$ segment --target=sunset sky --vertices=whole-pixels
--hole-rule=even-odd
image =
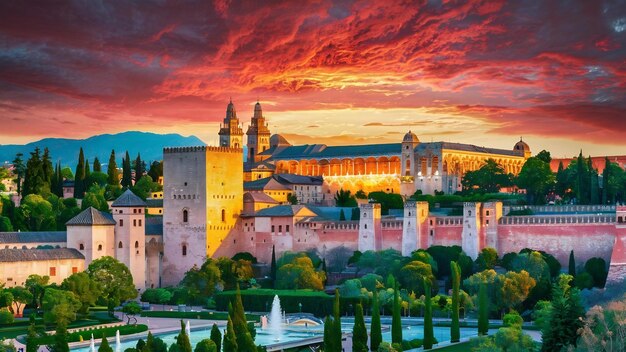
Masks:
[[[215,1],[6,1],[0,2],[0,144],[23,143],[46,137],[82,138],[96,134],[135,130],[196,135],[209,144],[217,144],[217,132],[230,96],[246,129],[257,98],[261,102],[273,133],[280,133],[293,143],[360,144],[401,141],[402,135],[411,129],[423,141],[451,141],[510,149],[522,135],[535,153],[546,148],[554,157],[573,156],[582,148],[585,154],[600,155],[626,154],[626,1],[475,1],[457,5],[455,1],[411,1],[404,3],[388,1]]]

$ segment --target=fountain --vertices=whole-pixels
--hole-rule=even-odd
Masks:
[[[191,335],[191,327],[189,319],[186,324],[186,326],[185,331],[188,337],[192,336]]]
[[[115,352],[122,352],[121,342],[120,339],[120,334],[118,329],[116,332],[116,345]]]
[[[95,346],[95,342],[93,334],[91,334],[90,347],[90,352],[96,352]]]
[[[279,342],[282,335],[283,323],[283,317],[281,309],[280,300],[278,296],[276,295],[273,300],[272,307],[269,318],[269,328],[272,334],[273,338],[275,342]]]

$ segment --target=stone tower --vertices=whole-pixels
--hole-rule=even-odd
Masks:
[[[382,246],[382,234],[381,211],[381,205],[378,203],[367,203],[359,205],[360,215],[358,241],[358,250],[362,252],[369,250],[380,250]]]
[[[111,204],[113,218],[116,222],[115,229],[115,255],[116,259],[125,264],[129,269],[133,277],[133,281],[137,289],[141,291],[145,290],[146,279],[145,275],[146,269],[145,246],[145,215],[146,203],[131,191],[127,190]]]
[[[616,235],[610,262],[607,280],[609,282],[617,282],[622,280],[626,275],[626,206],[618,205],[616,208],[616,228],[615,233]]]
[[[247,131],[248,162],[253,162],[260,161],[254,156],[270,148],[270,131],[263,115],[261,106],[259,102],[256,102],[254,109],[254,113]]]
[[[224,119],[218,134],[220,138],[220,146],[223,147],[242,149],[243,147],[243,131],[239,123],[234,105],[231,99],[227,107],[226,116]]]
[[[114,234],[116,222],[112,216],[108,213],[100,211],[92,207],[89,207],[67,222],[67,247],[77,249],[85,258],[85,266],[88,266],[91,262],[104,256],[115,256],[114,245]]]
[[[415,154],[415,149],[420,143],[418,137],[410,131],[404,136],[402,143],[401,158],[401,194],[407,197],[412,195],[415,191],[415,177],[417,173]]]
[[[502,202],[488,202],[483,204],[482,211],[482,224],[484,231],[484,241],[481,241],[480,251],[482,248],[489,247],[496,249],[498,252],[498,223],[500,219],[503,215],[503,211]]]
[[[422,243],[422,236],[426,234],[427,229],[425,227],[428,217],[429,211],[428,202],[424,202],[406,201],[404,207],[403,227],[402,238],[402,256],[410,256],[412,252],[423,247],[427,247],[427,243]]]
[[[463,215],[462,244],[461,242],[462,249],[466,254],[474,260],[478,257],[481,245],[481,241],[480,241],[482,229],[482,204],[480,203],[465,202],[463,208]]]

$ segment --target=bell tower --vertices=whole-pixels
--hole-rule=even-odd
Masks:
[[[243,131],[239,123],[234,105],[231,99],[227,107],[226,116],[223,121],[223,124],[221,124],[219,132],[220,142],[220,147],[226,147],[239,149],[243,149]]]
[[[255,156],[270,148],[270,131],[263,115],[261,105],[257,100],[254,109],[254,113],[247,131],[247,138],[248,156],[247,161],[252,162],[261,161]]]

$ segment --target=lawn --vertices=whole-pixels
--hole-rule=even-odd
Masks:
[[[218,320],[228,320],[228,312],[209,312],[205,311],[199,312],[188,312],[166,311],[145,311],[141,313],[142,318],[143,317],[174,318],[183,319],[195,319]],[[260,320],[260,316],[256,314],[246,314],[246,318],[250,321],[259,322]]]
[[[470,343],[468,342],[464,342],[449,346],[448,346],[438,349],[436,349],[436,351],[445,352],[465,352],[470,351]]]

